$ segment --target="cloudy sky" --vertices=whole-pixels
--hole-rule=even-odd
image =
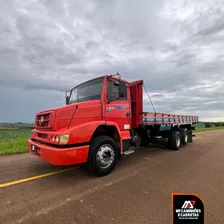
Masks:
[[[122,0],[31,0],[27,1],[15,0],[2,0],[0,14],[0,121],[22,121],[33,122],[36,112],[65,104],[64,91],[90,78],[107,74],[121,73],[122,77],[130,81],[138,79],[143,79],[152,99],[157,112],[180,113],[180,114],[199,115],[202,120],[224,120],[224,0]],[[149,101],[145,98],[144,109],[152,111]]]

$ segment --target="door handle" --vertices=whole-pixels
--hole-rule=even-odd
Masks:
[[[126,112],[126,117],[130,117],[130,112]]]

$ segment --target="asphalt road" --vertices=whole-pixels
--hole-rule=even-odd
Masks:
[[[172,210],[171,192],[183,192],[199,194],[203,198],[205,205],[206,223],[218,224],[223,223],[224,217],[224,141],[224,131],[197,133],[193,144],[189,144],[178,151],[172,151],[162,147],[151,147],[147,149],[140,149],[136,152],[122,159],[113,173],[108,176],[101,178],[90,177],[78,167],[74,167],[74,170],[14,185],[8,187],[0,188],[0,224],[18,223],[37,224],[35,223],[49,224],[102,223],[102,224],[117,223],[122,224],[141,223],[154,224],[159,223],[164,224],[168,224],[172,223],[171,209]],[[0,157],[0,184],[5,183],[62,169],[59,167],[54,167],[29,154],[23,154],[14,156]]]

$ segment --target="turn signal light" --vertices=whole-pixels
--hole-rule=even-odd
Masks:
[[[63,134],[61,135],[60,136],[60,144],[67,144],[69,139],[69,135],[67,134]]]

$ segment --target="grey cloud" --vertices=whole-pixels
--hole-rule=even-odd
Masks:
[[[29,110],[29,117],[39,110],[45,109],[43,105],[49,107],[64,104],[64,91],[69,89],[83,81],[100,75],[120,72],[124,78],[130,81],[138,79],[143,79],[157,109],[163,111],[199,114],[205,117],[218,116],[223,113],[223,101],[222,97],[224,84],[223,52],[224,46],[221,33],[223,13],[223,0],[219,4],[210,4],[207,0],[202,6],[197,7],[194,1],[183,1],[181,4],[166,0],[152,1],[143,0],[139,2],[133,1],[108,1],[74,0],[52,1],[42,0],[34,2],[23,2],[16,0],[10,0],[5,2],[0,14],[0,89],[6,91],[5,87],[10,90],[17,89],[17,100],[25,97],[28,106],[39,92],[45,97],[44,104],[39,97],[34,111]],[[14,98],[10,97],[10,104],[2,99],[5,108],[13,108]],[[220,81],[216,86],[205,87],[207,83],[215,81]],[[0,119],[10,119],[6,111],[0,115]],[[145,100],[145,107],[151,110],[149,102]],[[168,18],[163,11],[166,6],[169,13]],[[51,100],[58,98],[57,104]],[[29,91],[34,91],[29,98]],[[23,116],[18,114],[18,120]],[[193,12],[188,16],[187,11]],[[186,12],[185,17],[181,12]]]
[[[176,54],[170,57],[170,63],[174,63],[178,66],[189,65],[187,64],[195,65],[193,64],[197,63],[197,54],[194,50],[184,49],[180,50],[182,51],[177,51]]]
[[[183,110],[190,113],[194,113],[198,110],[207,114],[209,111],[218,110],[223,117],[224,113],[224,101],[223,99],[224,91],[223,87],[221,83],[219,83],[212,85],[207,84],[203,86],[195,86],[190,88],[180,89],[176,92],[172,92],[172,95],[168,92],[161,94],[161,97],[155,98],[152,93],[152,98],[154,102],[155,107],[157,111],[161,110],[165,107],[165,112],[170,112],[175,111],[177,112]],[[148,102],[150,101],[146,99]]]
[[[211,4],[210,8],[205,11],[201,11],[197,19],[200,26],[198,29],[197,35],[207,36],[208,35],[214,35],[223,30],[224,26],[224,21],[223,23],[224,15],[224,6],[223,1],[219,1],[221,2],[215,2],[212,6]]]
[[[202,29],[198,32],[198,35],[208,35],[215,34],[223,30],[224,28],[224,20],[223,22],[224,17],[223,15],[223,17],[216,21],[213,22],[215,23],[206,28]]]

